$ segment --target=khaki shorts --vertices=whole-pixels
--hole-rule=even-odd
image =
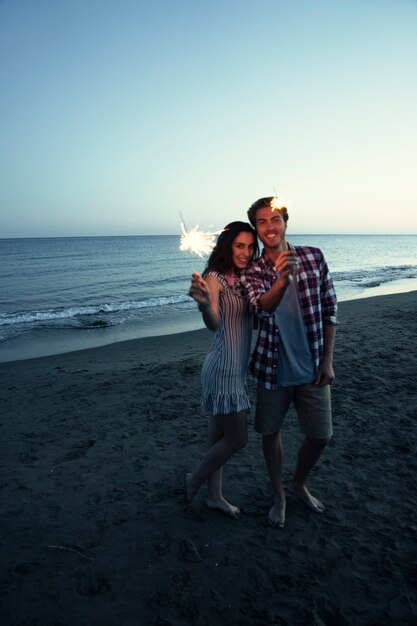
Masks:
[[[263,435],[269,435],[280,431],[286,414],[291,403],[293,402],[297,413],[300,429],[303,434],[316,438],[330,438],[332,434],[332,421],[330,385],[303,384],[291,387],[282,387],[275,390],[267,390],[259,384],[257,390],[257,401],[254,427],[257,432]]]

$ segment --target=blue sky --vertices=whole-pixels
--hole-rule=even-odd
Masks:
[[[210,0],[147,0],[0,0],[1,68],[0,237],[165,234],[180,233],[180,210],[188,227],[217,228],[234,219],[244,219],[247,207],[259,197],[277,192],[288,202],[290,212],[289,231],[296,233],[417,233],[417,0]]]

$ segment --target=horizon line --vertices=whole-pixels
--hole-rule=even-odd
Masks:
[[[131,237],[180,237],[180,234],[164,233],[155,234],[153,233],[147,233],[145,234],[132,234],[96,235],[23,235],[0,237],[0,241],[5,240],[30,239],[65,239],[72,238],[76,239],[87,238],[94,238]],[[293,236],[338,236],[342,237],[347,236],[417,236],[417,232],[388,232],[390,233],[382,232],[378,233],[372,232],[361,233],[355,232],[344,233],[304,232],[300,233],[296,232],[291,232],[287,238],[289,239]]]

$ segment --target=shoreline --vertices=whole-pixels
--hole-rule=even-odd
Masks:
[[[131,329],[105,329],[94,330],[93,333],[110,332],[110,338],[105,339],[96,334],[88,336],[77,336],[74,342],[74,331],[68,331],[65,337],[62,330],[50,331],[56,333],[56,338],[49,337],[47,344],[43,337],[27,342],[24,335],[18,338],[0,344],[0,364],[64,354],[109,346],[116,344],[145,339],[156,339],[205,329],[201,316],[197,311],[193,311],[188,321],[181,320],[172,323],[178,330],[170,333],[171,329],[166,322],[160,325],[158,334],[153,334],[153,330],[145,331],[146,334],[137,335],[138,331]],[[368,289],[366,293],[362,293],[345,300],[339,300],[339,311],[341,305],[347,302],[361,301],[371,298],[407,293],[417,291],[417,278],[413,282],[413,286],[410,286],[411,279],[398,281],[393,292],[387,285],[382,285]],[[70,347],[75,343],[77,347]]]
[[[200,371],[213,335],[205,329],[157,338],[143,338],[70,353],[0,364],[3,451],[1,461],[1,554],[3,569],[0,581],[3,621],[12,626],[94,624],[159,624],[189,626],[279,624],[330,624],[370,626],[385,623],[414,626],[417,609],[415,586],[417,496],[414,487],[417,463],[416,325],[417,291],[342,302],[336,339],[335,360],[336,379],[332,391],[334,436],[309,480],[310,491],[326,503],[326,513],[317,516],[288,493],[286,528],[270,528],[265,521],[272,498],[258,435],[253,430],[253,408],[249,417],[249,442],[224,467],[224,495],[243,509],[239,522],[205,507],[205,486],[191,504],[184,502],[182,475],[199,461],[205,446],[207,420],[200,413]],[[283,428],[285,486],[290,481],[300,440],[296,416],[290,409]],[[254,406],[256,391],[254,382],[248,379],[249,395]]]

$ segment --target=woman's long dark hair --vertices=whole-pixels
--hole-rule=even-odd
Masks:
[[[233,269],[232,250],[232,243],[241,232],[247,232],[252,234],[254,239],[254,252],[252,258],[256,258],[259,254],[258,242],[256,232],[247,222],[238,221],[234,221],[225,226],[218,238],[215,246],[209,258],[203,274],[204,277],[209,271],[215,271],[224,274]]]

